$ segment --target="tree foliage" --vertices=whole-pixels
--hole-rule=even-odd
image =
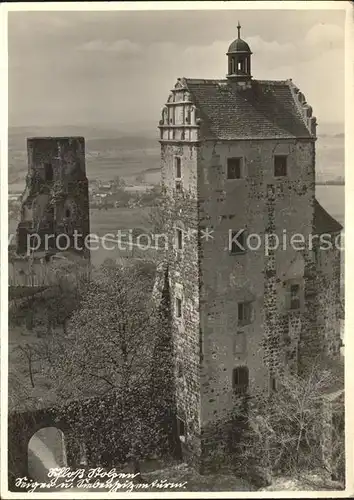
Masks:
[[[69,422],[78,437],[86,445],[91,462],[104,464],[112,460],[134,459],[136,463],[143,457],[162,449],[167,449],[170,443],[165,435],[167,429],[160,423],[166,415],[161,409],[170,404],[173,387],[164,383],[171,380],[169,373],[173,368],[170,357],[157,359],[161,370],[156,374],[156,350],[161,343],[161,338],[171,334],[151,298],[154,266],[146,262],[122,266],[107,262],[94,276],[81,299],[80,306],[70,317],[64,340],[57,346],[55,358],[50,366],[49,375],[56,389],[57,400],[56,411]]]
[[[94,394],[103,395],[113,389],[122,391],[127,390],[138,380],[147,375],[147,368],[151,362],[151,344],[153,332],[153,323],[149,307],[149,282],[137,269],[109,265],[103,267],[90,284],[83,297],[79,307],[72,316],[68,326],[68,334],[62,351],[57,359],[55,370],[61,373],[62,387],[66,397],[76,398]]]

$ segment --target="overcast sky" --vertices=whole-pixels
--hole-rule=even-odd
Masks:
[[[85,124],[119,124],[136,121],[157,123],[163,105],[177,77],[224,78],[227,70],[227,49],[232,40],[237,37],[237,20],[242,24],[241,36],[250,44],[252,52],[252,72],[255,79],[293,79],[305,95],[320,123],[342,123],[344,119],[344,11],[238,11],[73,12],[10,12],[8,25],[9,47],[9,126]]]

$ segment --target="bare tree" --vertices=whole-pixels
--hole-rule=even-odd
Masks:
[[[324,407],[324,396],[336,382],[335,377],[331,371],[322,369],[318,366],[314,366],[305,376],[289,375],[283,375],[276,391],[269,394],[259,393],[248,400],[244,412],[240,412],[240,416],[245,417],[248,425],[245,433],[236,447],[239,451],[241,460],[240,466],[253,467],[269,478],[278,475],[300,476],[315,470],[330,473],[326,469],[322,456],[322,446]],[[337,450],[337,463],[341,462],[344,452],[344,446],[341,450]],[[344,439],[344,428],[342,433]]]
[[[170,355],[166,357],[165,336],[170,326],[164,319],[164,315],[151,298],[156,266],[147,262],[122,265],[107,262],[78,293],[79,299],[71,311],[66,299],[75,297],[75,289],[68,288],[65,274],[62,290],[57,284],[44,299],[46,304],[41,304],[48,314],[60,321],[67,317],[66,329],[46,333],[31,346],[31,360],[38,359],[40,363],[40,382],[48,385],[47,393],[55,407],[57,417],[66,419],[81,443],[85,445],[91,463],[103,464],[112,460],[118,463],[128,458],[138,467],[141,459],[158,450],[159,442],[168,447],[169,439],[165,437],[166,429],[160,422],[172,400],[173,385],[169,383],[173,369]],[[33,374],[27,365],[27,376],[36,383]]]
[[[82,415],[75,410],[75,418],[69,417],[76,432],[87,443],[92,458],[98,463],[107,455],[130,457],[136,465],[159,440],[161,430],[157,421],[160,414],[151,398],[151,381],[155,340],[160,333],[161,323],[151,300],[154,267],[146,264],[120,266],[109,263],[95,274],[82,298],[80,305],[69,319],[66,339],[55,350],[49,370],[49,375],[55,387],[58,400],[64,412],[70,413],[65,405],[69,401],[84,401],[92,396],[97,403],[92,406],[85,406]],[[95,430],[99,424],[102,442],[98,442]]]

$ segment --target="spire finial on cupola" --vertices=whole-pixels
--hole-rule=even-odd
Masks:
[[[237,27],[238,33],[238,39],[242,38],[240,36],[240,34],[241,26],[239,20],[238,23]]]

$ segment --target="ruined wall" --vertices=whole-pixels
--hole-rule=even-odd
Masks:
[[[89,277],[90,273],[90,261],[87,259],[83,259],[78,255],[76,256],[69,252],[61,254],[62,259],[56,259],[54,254],[50,259],[43,253],[37,252],[33,258],[26,256],[18,256],[8,255],[8,282],[9,286],[20,287],[34,287],[49,286],[58,284],[59,279],[63,277],[73,282],[80,278]]]
[[[202,394],[202,425],[206,436],[212,434],[208,428],[215,426],[217,421],[230,421],[237,398],[232,387],[232,370],[238,366],[247,366],[249,370],[249,393],[258,387],[268,390],[271,375],[277,376],[279,371],[293,359],[297,362],[297,347],[305,305],[304,277],[306,266],[303,253],[283,244],[280,248],[266,255],[263,243],[266,234],[276,233],[282,242],[284,231],[289,240],[293,233],[302,233],[306,239],[312,231],[314,191],[314,144],[308,141],[238,141],[223,143],[204,143],[202,148],[198,176],[198,188],[200,204],[200,226],[213,230],[212,239],[201,238],[201,327],[203,339]],[[245,228],[248,234],[255,233],[260,236],[263,245],[257,250],[247,250],[244,254],[230,255],[228,247],[229,230],[237,230]],[[301,310],[289,313],[287,303],[287,283],[291,280],[301,285]],[[243,161],[243,174],[241,179],[227,180],[227,157],[241,157]],[[243,326],[238,325],[238,302],[252,301],[252,316],[250,324]],[[274,154],[287,155],[287,177],[274,177]],[[204,444],[214,449],[212,438],[206,438]],[[248,243],[253,247],[257,247],[257,238],[251,238]]]
[[[13,259],[9,261],[9,286],[41,286],[55,284],[55,277],[51,271],[50,264],[44,261],[44,259],[35,259],[32,263],[27,259]]]
[[[58,247],[59,251],[66,243],[66,237],[56,241],[52,236],[64,233],[70,236],[71,246],[73,246],[72,236],[75,229],[83,236],[79,239],[80,243],[77,247],[81,245],[84,238],[89,232],[89,217],[88,184],[85,167],[85,146],[84,139],[80,137],[62,138],[31,138],[27,139],[28,165],[28,172],[25,191],[22,200],[21,220],[18,227],[17,249],[19,253],[25,253],[27,249],[27,233],[38,233],[42,243],[41,248],[48,247]],[[47,243],[44,241],[47,234]]]

